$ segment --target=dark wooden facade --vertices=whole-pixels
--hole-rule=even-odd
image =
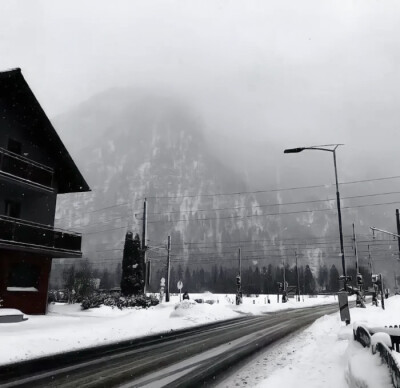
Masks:
[[[29,87],[19,69],[9,71],[0,72],[0,258],[0,297],[4,300],[3,307],[17,308],[27,314],[44,314],[47,310],[47,293],[52,258],[81,258],[81,234],[54,229],[54,222],[57,194],[62,193],[90,191],[88,186]]]

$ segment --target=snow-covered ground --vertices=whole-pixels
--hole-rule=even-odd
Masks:
[[[179,300],[179,295],[173,295],[170,302],[146,309],[127,309],[121,310],[105,306],[99,308],[81,311],[80,305],[56,304],[49,305],[49,313],[45,316],[25,316],[29,319],[22,322],[0,324],[0,364],[4,364],[61,352],[110,343],[156,333],[164,332],[226,319],[235,318],[248,314],[258,314],[291,308],[301,308],[319,304],[337,303],[337,298],[333,296],[321,296],[314,298],[306,297],[299,302],[291,298],[286,304],[278,303],[276,295],[269,296],[271,304],[267,303],[267,296],[263,295],[253,298],[245,297],[241,306],[234,305],[235,295],[206,294],[190,294],[191,300],[200,299],[207,301],[215,301],[212,305],[207,303],[193,304],[188,308],[175,308]]]
[[[372,355],[371,350],[363,347],[353,340],[353,324],[346,326],[340,319],[339,313],[323,316],[309,327],[282,340],[244,366],[228,379],[220,384],[218,388],[227,387],[277,387],[338,388],[358,387],[369,388],[387,388],[392,387],[388,368],[381,363],[379,355]],[[400,324],[400,296],[394,296],[385,301],[386,310],[373,306],[369,303],[366,309],[355,308],[351,309],[351,321],[373,327]]]
[[[300,308],[318,304],[337,303],[337,299],[332,296],[328,297],[306,298],[299,302],[292,299],[286,304],[277,303],[276,296],[270,296],[270,305],[264,295],[252,298],[244,298],[244,303],[239,306],[233,305],[234,295],[194,294],[189,302],[179,304],[179,296],[172,296],[171,301],[148,309],[123,309],[104,307],[82,311],[79,305],[51,304],[49,314],[45,316],[27,316],[28,320],[23,322],[0,324],[0,365],[12,362],[75,349],[104,344],[126,339],[198,325],[215,321],[243,316],[243,314],[258,314],[291,308]],[[221,383],[219,387],[267,387],[292,386],[312,388],[326,387],[345,388],[349,387],[382,388],[391,387],[390,375],[386,366],[382,365],[378,355],[372,355],[370,350],[353,341],[352,336],[353,325],[346,326],[340,319],[339,313],[323,316],[309,327],[283,339],[258,356],[227,380]],[[366,309],[352,308],[351,313],[352,323],[356,322],[371,326],[395,325],[400,323],[400,296],[395,296],[386,300],[386,311],[369,304]],[[213,304],[204,303],[198,304],[192,301],[200,298],[206,301],[214,301]]]

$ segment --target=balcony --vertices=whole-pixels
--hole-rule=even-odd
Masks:
[[[81,242],[82,238],[81,234],[69,232],[57,229],[44,225],[28,221],[0,215],[0,248],[29,252],[34,252],[47,255],[53,258],[66,258],[81,257]]]
[[[0,147],[0,174],[10,179],[17,180],[44,190],[53,192],[52,186],[54,173],[53,169],[22,156],[14,153]]]

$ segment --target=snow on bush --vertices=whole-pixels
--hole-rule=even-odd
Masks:
[[[190,310],[195,309],[198,305],[195,301],[189,300],[185,300],[175,305],[174,310],[171,314],[171,317],[179,317],[186,316],[191,313],[187,310]]]
[[[349,358],[347,362],[347,367],[345,371],[345,377],[349,388],[388,388],[392,387],[390,374],[388,372],[386,365],[382,363],[380,358],[377,354],[373,355],[366,349],[357,347],[350,345],[350,349],[348,349],[347,355]]]
[[[85,310],[92,308],[97,308],[103,305],[113,307],[117,307],[120,309],[124,308],[131,307],[147,308],[152,306],[156,306],[159,302],[157,298],[152,296],[148,296],[142,295],[125,297],[113,296],[108,294],[102,293],[100,294],[93,294],[85,298],[84,299],[81,304],[82,309]]]
[[[175,305],[174,309],[176,310],[181,308],[182,309],[187,309],[191,308],[197,304],[196,302],[189,300],[185,300]]]

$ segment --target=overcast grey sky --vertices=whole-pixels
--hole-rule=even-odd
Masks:
[[[111,1],[98,0],[86,1],[13,1],[2,0],[0,4],[0,68],[21,67],[26,78],[50,118],[62,113],[96,93],[114,86],[143,86],[181,94],[191,101],[211,132],[244,136],[260,147],[271,142],[280,150],[292,146],[342,142],[347,145],[340,152],[341,176],[357,178],[363,170],[385,166],[381,175],[394,175],[399,168],[400,76],[400,1],[328,0],[192,1],[175,0]],[[302,155],[297,163],[320,163],[322,156]],[[294,163],[280,152],[275,155],[278,164]]]

